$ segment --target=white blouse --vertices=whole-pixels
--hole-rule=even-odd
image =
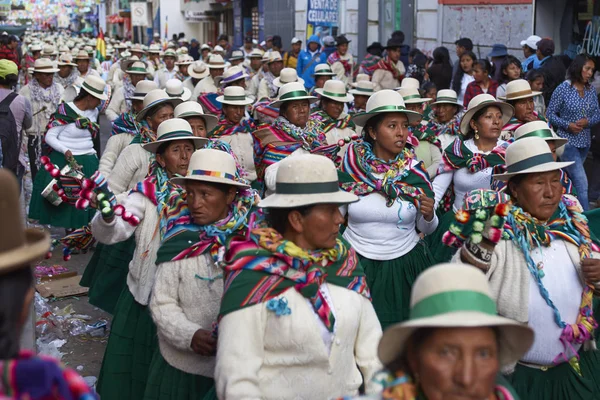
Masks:
[[[81,155],[91,155],[96,154],[93,144],[92,136],[89,130],[77,128],[73,122],[72,124],[54,127],[48,130],[45,137],[47,144],[54,150],[64,154],[66,151],[70,150],[74,156]],[[93,122],[97,122],[99,112],[96,108],[89,110],[83,111],[77,108],[74,103],[70,102],[68,104],[75,112],[81,116],[88,118]]]

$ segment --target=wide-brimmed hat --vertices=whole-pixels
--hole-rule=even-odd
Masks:
[[[203,50],[207,50],[211,51],[212,49],[213,48],[209,45],[205,43],[203,44],[202,44],[200,49],[201,51]]]
[[[277,51],[271,51],[269,54],[269,58],[268,63],[270,64],[274,62],[281,61],[283,61],[281,54]]]
[[[188,73],[192,78],[197,79],[202,79],[206,77],[210,74],[210,72],[206,64],[202,61],[198,60],[193,63],[188,69]]]
[[[347,91],[354,96],[360,95],[365,96],[370,96],[376,93],[375,90],[375,83],[371,82],[368,80],[362,80],[352,85],[353,89]]]
[[[147,68],[145,63],[141,61],[136,61],[130,64],[125,72],[128,74],[147,75],[148,73]]]
[[[220,81],[220,85],[227,85],[234,82],[239,80],[248,78],[249,76],[241,66],[234,66],[227,69],[221,77]]]
[[[42,46],[39,44],[34,44],[29,47],[29,51],[32,53],[37,52],[41,52],[42,50]]]
[[[54,56],[58,55],[58,50],[57,52],[56,47],[50,44],[48,44],[43,46],[42,55],[45,56]]]
[[[213,53],[224,53],[225,51],[223,47],[219,45],[216,45],[212,50]]]
[[[508,55],[508,53],[506,45],[502,44],[494,44],[491,51],[488,55],[488,57],[503,57]]]
[[[473,266],[462,264],[441,264],[428,269],[418,276],[411,293],[410,308],[410,316],[407,321],[390,326],[384,332],[378,347],[378,355],[382,364],[388,365],[401,357],[407,349],[408,341],[417,330],[423,328],[469,328],[486,327],[495,328],[499,347],[498,357],[501,366],[508,366],[520,360],[534,342],[534,332],[528,326],[497,315],[497,308],[485,274]]]
[[[180,118],[184,119],[188,118],[197,117],[204,119],[206,131],[209,132],[213,130],[216,126],[218,122],[218,117],[208,114],[204,114],[202,106],[198,102],[194,101],[188,101],[182,103],[175,107],[174,114],[175,118]]]
[[[515,176],[520,174],[537,173],[558,170],[572,165],[575,162],[555,162],[549,147],[545,140],[536,136],[531,136],[516,140],[508,146],[505,156],[506,172],[502,174],[494,174],[492,178],[502,181],[506,181]]]
[[[150,91],[158,89],[158,85],[154,81],[150,80],[142,80],[136,84],[134,94],[125,100],[134,100],[143,101],[145,97]]]
[[[129,56],[129,57],[120,61],[120,67],[123,72],[127,72],[127,71],[132,64],[136,62],[141,62],[145,65],[146,65],[143,60],[142,62],[139,57],[132,55],[134,56]]]
[[[247,183],[237,179],[237,169],[235,160],[232,155],[224,151],[213,149],[201,149],[194,152],[191,157],[187,173],[185,177],[175,177],[170,180],[177,184],[182,185],[189,181],[194,181],[218,183],[245,188],[250,187]]]
[[[294,82],[283,85],[279,90],[279,95],[276,101],[272,102],[270,106],[275,108],[279,108],[284,102],[298,100],[307,100],[311,103],[318,101],[318,98],[310,95],[305,89],[304,84],[297,82]]]
[[[140,53],[145,54],[146,52],[142,46],[141,44],[137,44],[137,43],[130,47],[130,52],[136,52]]]
[[[196,149],[203,147],[208,141],[208,139],[194,136],[190,125],[186,120],[179,118],[173,118],[163,122],[158,126],[157,133],[157,140],[142,145],[143,148],[151,153],[155,153],[162,144],[172,141],[181,140],[192,140]]]
[[[166,57],[171,57],[175,58],[176,61],[178,57],[178,56],[176,52],[172,49],[168,48],[169,49],[166,49],[162,55],[163,60]]]
[[[193,57],[192,57],[187,54],[183,54],[179,56],[177,61],[174,63],[177,65],[190,65],[195,62],[194,61]]]
[[[224,94],[216,98],[217,101],[223,104],[234,105],[248,105],[253,103],[253,99],[247,97],[244,88],[240,86],[229,86],[224,89]]]
[[[315,66],[314,73],[313,71],[313,76],[336,76],[336,75],[332,70],[330,65],[325,63],[323,63]]]
[[[69,53],[64,53],[59,56],[57,61],[57,65],[60,66],[70,66],[75,67],[78,65],[77,64],[73,62],[73,58],[71,54]]]
[[[567,139],[558,136],[546,122],[542,121],[531,121],[533,122],[526,123],[522,125],[517,129],[515,130],[514,135],[515,140],[523,139],[529,137],[538,137],[542,139],[547,142],[551,141],[555,142],[556,148],[564,146],[568,141]]]
[[[46,73],[51,74],[55,73],[59,71],[59,69],[54,67],[54,63],[49,59],[45,58],[40,58],[36,60],[35,59],[33,70],[32,68],[31,72],[36,73]]]
[[[50,247],[50,235],[42,229],[24,229],[19,198],[20,189],[16,177],[7,169],[0,169],[0,187],[2,187],[2,191],[0,195],[0,220],[2,220],[2,226],[0,230],[0,275],[22,268],[29,267],[30,263],[43,257],[48,251]]]
[[[347,44],[351,42],[351,40],[348,40],[345,35],[340,35],[335,38],[336,43],[336,47],[337,46],[344,44]]]
[[[263,53],[260,49],[256,48],[254,49],[253,49],[247,57],[248,58],[261,58],[263,57]]]
[[[297,82],[304,84],[304,80],[302,78],[298,77],[296,69],[290,68],[283,68],[280,73],[280,76],[273,80],[273,85],[279,88],[288,83]]]
[[[438,90],[436,101],[430,104],[432,107],[436,105],[447,104],[458,106],[460,112],[464,108],[463,104],[458,102],[458,95],[454,90],[450,89],[444,89],[439,91]]]
[[[386,46],[383,48],[387,50],[394,48],[400,48],[403,46],[403,42],[397,39],[393,38],[392,38],[388,40]]]
[[[162,50],[159,45],[155,44],[151,44],[149,47],[147,52],[150,53],[160,54],[162,51]]]
[[[222,56],[218,54],[212,54],[209,58],[207,67],[210,69],[224,69],[225,67],[225,62]]]
[[[469,102],[467,110],[463,116],[460,125],[460,130],[462,134],[467,134],[469,130],[470,122],[476,113],[482,109],[491,106],[495,106],[501,109],[502,113],[502,126],[507,124],[514,114],[514,109],[510,104],[498,100],[489,94],[481,94],[476,96]]]
[[[231,52],[231,56],[229,57],[229,61],[241,60],[245,58],[244,56],[244,52],[240,50],[235,50]]]
[[[72,58],[75,60],[90,60],[89,54],[84,50],[79,50],[75,56]]]
[[[541,94],[541,92],[533,91],[528,81],[523,79],[518,79],[507,83],[506,88],[506,92],[504,96],[499,96],[498,99],[505,101],[510,101],[534,97]]]
[[[357,114],[351,118],[356,125],[363,127],[369,119],[382,113],[402,113],[407,116],[409,123],[415,122],[422,119],[422,114],[406,109],[404,101],[401,95],[395,91],[386,89],[377,92],[370,97],[366,105],[366,112]]]
[[[191,97],[191,91],[183,86],[183,82],[178,79],[174,78],[168,80],[165,85],[165,91],[170,97],[179,98],[183,101],[188,101]]]
[[[275,193],[260,201],[258,206],[262,208],[290,208],[329,203],[342,205],[357,202],[358,198],[356,195],[340,190],[339,185],[337,170],[333,162],[325,156],[310,154],[304,154],[300,156],[288,157],[280,162],[276,177]]]
[[[384,49],[383,45],[379,42],[372,42],[367,48],[367,52],[368,52],[373,49],[377,49],[382,52]]]
[[[315,89],[316,93],[318,93],[321,97],[325,97],[332,100],[344,103],[350,102],[354,99],[352,95],[347,93],[345,84],[341,81],[337,80],[329,80],[325,82],[324,87]]]
[[[420,93],[418,89],[410,87],[400,87],[397,91],[403,98],[405,104],[419,104],[431,101],[431,98],[422,98]]]
[[[165,90],[160,89],[156,89],[151,91],[144,97],[143,104],[143,109],[137,114],[136,119],[138,122],[144,120],[148,112],[154,107],[160,104],[165,103],[170,103],[174,107],[180,104],[183,100],[179,97],[170,97]]]
[[[401,83],[399,88],[414,88],[419,89],[420,87],[420,83],[418,79],[410,77],[407,77],[402,79]]]
[[[108,96],[105,94],[106,84],[102,78],[88,74],[82,84],[81,89],[85,90],[94,97],[103,101],[107,100]]]
[[[370,77],[368,74],[360,73],[358,74],[357,74],[355,82],[351,83],[350,82],[350,86],[355,88],[357,87],[359,82],[364,81],[370,82]]]
[[[526,45],[533,50],[537,50],[537,43],[542,39],[540,36],[534,35],[530,35],[527,39],[520,42],[521,47],[522,47]]]

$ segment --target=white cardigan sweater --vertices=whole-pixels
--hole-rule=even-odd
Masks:
[[[99,163],[99,170],[105,177],[109,177],[122,151],[130,144],[134,137],[133,135],[126,133],[119,133],[121,134],[114,135],[109,138]]]
[[[215,357],[205,357],[192,352],[191,343],[194,334],[198,329],[212,330],[212,324],[217,321],[223,289],[222,271],[214,264],[212,259],[207,253],[198,257],[162,263],[158,268],[150,304],[150,309],[157,328],[161,354],[170,365],[187,373],[210,377],[214,377]]]
[[[253,138],[252,134],[246,133],[237,133],[237,134],[219,137],[218,139],[229,144],[230,145],[240,164],[247,173],[248,174],[245,178],[252,182],[257,179],[256,168],[255,169],[254,157]]]
[[[377,356],[377,347],[381,334],[381,328],[371,302],[361,295],[345,288],[328,284],[329,293],[333,303],[336,319],[336,325],[331,350],[329,355],[313,310],[305,298],[294,289],[289,289],[279,296],[287,299],[291,314],[277,317],[274,312],[268,310],[265,303],[254,305],[228,314],[220,321],[217,360],[215,376],[218,397],[222,400],[248,399],[327,399],[356,394],[363,381],[368,385],[374,373],[382,367]]]
[[[109,186],[115,194],[120,194],[129,190],[136,184],[141,181],[147,176],[150,164],[153,158],[153,154],[147,151],[139,144],[132,144],[125,147],[119,156],[110,175],[107,178]]]

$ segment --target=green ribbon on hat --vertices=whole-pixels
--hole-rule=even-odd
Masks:
[[[404,112],[408,110],[403,106],[397,105],[387,105],[385,106],[381,106],[373,109],[367,112],[367,114],[375,113],[380,112],[389,112],[387,111],[393,112],[391,111]]]
[[[162,135],[157,138],[157,141],[161,141],[167,139],[180,138],[184,139],[182,138],[194,137],[194,136],[191,132],[187,131],[171,131],[173,132],[169,132]]]
[[[511,165],[507,165],[507,172],[512,174],[521,172],[525,170],[541,164],[552,163],[554,162],[554,160],[551,153],[544,153],[534,156],[533,156],[518,162]]]
[[[90,91],[100,95],[102,95],[104,94],[104,90],[99,90],[92,87],[90,85],[85,82],[84,82],[82,86],[82,87],[88,91]]]
[[[346,96],[346,94],[340,94],[327,91],[323,91],[323,95],[335,97],[345,98]]]
[[[410,319],[416,319],[432,317],[444,314],[456,312],[478,312],[490,315],[497,315],[496,303],[487,295],[483,293],[469,290],[454,290],[440,293],[424,298],[412,307],[410,313]]]
[[[276,182],[276,188],[275,193],[278,194],[292,195],[311,194],[316,194],[335,193],[339,191],[339,185],[338,181],[333,181],[331,182],[321,182],[299,183],[292,183]]]
[[[246,96],[245,95],[237,96],[232,96],[224,95],[223,101],[244,101],[246,100]]]
[[[354,90],[359,91],[371,93],[374,93],[373,89],[369,88],[367,88],[355,87]]]
[[[304,90],[296,90],[298,91],[294,91],[286,93],[281,96],[280,95],[279,101],[281,101],[295,98],[300,97],[304,97],[309,96],[307,92]]]
[[[403,98],[406,102],[406,100],[417,99],[415,98],[421,99],[421,96],[417,94],[412,94],[414,95],[403,96]]]
[[[147,72],[145,68],[137,67],[130,67],[126,72],[128,73],[137,72],[146,74]]]
[[[448,101],[450,102],[457,103],[457,98],[447,97],[437,97],[436,102]]]
[[[528,133],[520,137],[519,139],[522,139],[528,137],[538,137],[544,139],[549,138],[560,139],[555,137],[550,129],[539,129],[541,130],[536,130]]]

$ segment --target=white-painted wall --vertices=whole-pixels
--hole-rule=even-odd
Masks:
[[[430,55],[437,46],[440,40],[438,36],[438,20],[439,16],[438,9],[438,0],[415,0],[416,12],[415,29],[414,46],[420,49],[429,55]]]
[[[187,22],[180,7],[180,0],[160,0],[160,9],[161,19],[160,23],[161,31],[161,37],[165,38],[165,28],[166,18],[168,15],[168,35],[170,39],[173,34],[183,32],[189,42],[193,37],[203,44],[205,40],[203,33],[203,26],[204,22]]]

